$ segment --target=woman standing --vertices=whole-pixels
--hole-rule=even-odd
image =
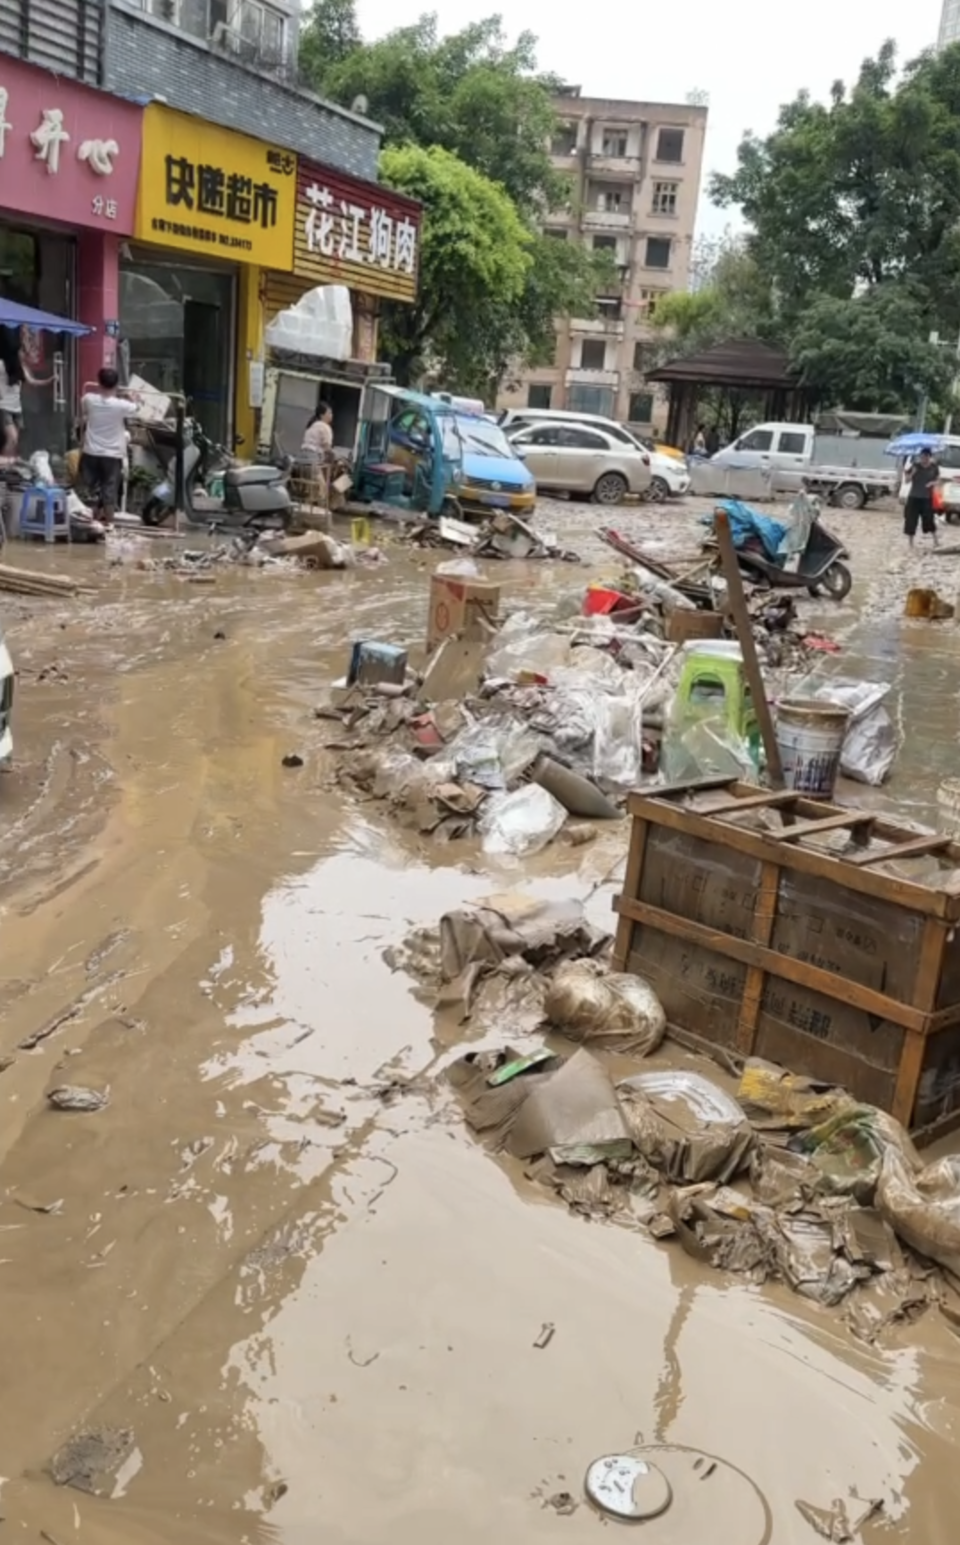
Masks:
[[[17,456],[22,425],[22,387],[24,383],[36,386],[51,385],[52,377],[40,379],[33,376],[26,362],[18,334],[14,334],[11,329],[4,327],[0,329],[0,456],[11,459]]]

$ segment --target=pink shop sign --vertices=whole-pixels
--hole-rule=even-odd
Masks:
[[[70,82],[0,54],[0,212],[39,217],[75,226],[97,228],[125,236],[133,232],[141,143],[142,108],[108,94]]]

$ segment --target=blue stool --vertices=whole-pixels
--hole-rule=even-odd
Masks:
[[[19,521],[20,537],[42,537],[45,542],[51,543],[61,539],[70,541],[71,537],[66,495],[62,489],[47,485],[33,485],[24,489]]]

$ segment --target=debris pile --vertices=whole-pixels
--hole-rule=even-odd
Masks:
[[[407,528],[404,539],[415,546],[456,551],[471,558],[523,560],[556,560],[574,563],[582,561],[578,553],[561,547],[553,534],[538,531],[510,511],[497,512],[479,525],[446,516],[425,521]]]

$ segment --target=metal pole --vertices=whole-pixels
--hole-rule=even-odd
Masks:
[[[175,471],[174,475],[175,531],[179,536],[181,521],[185,512],[185,403],[178,399],[175,409]]]
[[[742,579],[726,512],[717,510],[713,519],[727,591],[726,608],[733,620],[740,645],[745,673],[765,750],[768,782],[773,789],[782,790],[785,786],[783,769],[752,630]]]

